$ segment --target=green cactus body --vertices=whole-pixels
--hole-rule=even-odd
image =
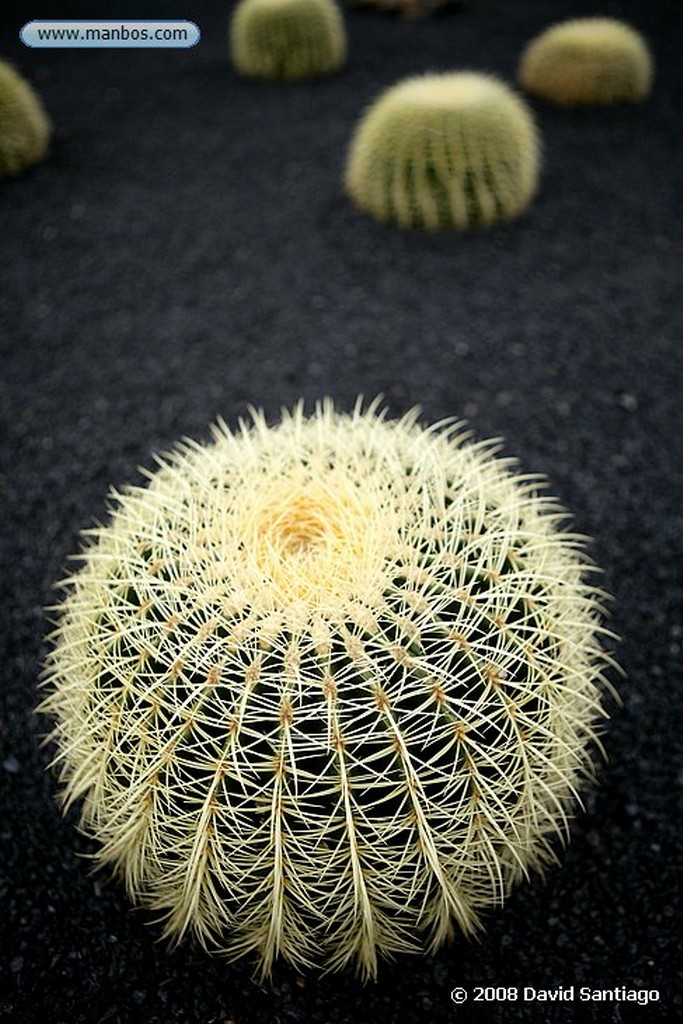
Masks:
[[[346,57],[346,36],[342,15],[333,0],[241,0],[234,13],[231,25],[231,47],[233,63],[237,71],[246,76],[270,79],[303,79],[332,73],[341,67]]]
[[[47,152],[51,129],[50,122],[36,94],[27,81],[6,62],[0,60],[0,177],[14,176],[44,159]]]
[[[518,76],[520,84],[527,92],[561,105],[604,105],[622,102],[640,102],[649,94],[653,75],[653,62],[647,46],[640,34],[627,25],[610,18],[588,18],[568,21],[552,26],[531,42],[522,56]]]
[[[346,189],[357,206],[380,220],[394,222],[399,226],[432,229],[469,227],[514,218],[526,208],[537,188],[539,171],[539,141],[533,119],[524,101],[499,80],[485,74],[464,72],[421,76],[403,81],[379,97],[362,118],[350,147],[346,170]]]
[[[160,461],[148,484],[116,495],[110,523],[89,532],[80,568],[68,582],[48,658],[42,711],[52,715],[65,804],[82,803],[82,827],[99,842],[98,860],[122,875],[132,897],[162,914],[169,937],[192,933],[206,948],[256,956],[265,976],[278,954],[300,967],[354,965],[367,977],[376,975],[378,955],[438,947],[458,925],[467,934],[479,929],[481,911],[502,901],[513,883],[555,858],[553,839],[565,832],[578,787],[590,771],[590,754],[609,657],[602,651],[601,596],[585,578],[591,570],[578,537],[562,529],[563,515],[537,479],[515,474],[494,443],[474,443],[460,425],[419,426],[416,411],[389,422],[375,404],[341,415],[325,400],[308,419],[299,406],[271,428],[258,412],[234,434],[220,423],[207,446],[188,442]]]

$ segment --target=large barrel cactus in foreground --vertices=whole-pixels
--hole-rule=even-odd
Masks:
[[[513,218],[524,212],[537,188],[539,173],[539,147],[538,132],[527,104],[501,81],[492,76],[476,72],[455,72],[409,77],[381,94],[361,118],[349,149],[345,177],[347,192],[358,207],[381,221],[390,221],[401,227],[430,229],[465,228]]]
[[[592,585],[580,538],[562,529],[564,516],[536,478],[518,475],[490,442],[475,443],[457,423],[422,428],[415,412],[389,422],[375,404],[343,415],[326,401],[307,419],[300,406],[271,428],[258,412],[234,434],[221,422],[208,445],[186,442],[162,459],[147,483],[115,495],[109,523],[89,531],[80,569],[67,581],[47,665],[43,711],[52,715],[65,804],[81,803],[83,828],[99,842],[98,860],[122,875],[131,896],[164,916],[169,937],[192,932],[203,945],[234,955],[255,954],[265,975],[278,955],[301,967],[355,964],[366,977],[376,975],[378,954],[438,947],[457,927],[470,934],[479,928],[481,911],[502,901],[512,884],[554,857],[554,839],[565,832],[578,787],[589,771],[609,656],[602,650],[600,594]]]

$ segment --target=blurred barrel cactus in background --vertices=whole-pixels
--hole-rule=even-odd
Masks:
[[[562,22],[547,29],[529,44],[521,59],[518,78],[522,87],[531,94],[561,105],[603,105],[621,102],[640,102],[649,94],[653,75],[653,63],[648,47],[640,34],[628,25],[610,18],[586,18]]]
[[[346,189],[357,206],[382,221],[390,221],[402,227],[434,229],[471,227],[516,217],[527,207],[537,188],[539,173],[539,139],[533,118],[525,102],[497,78],[473,71],[415,76],[397,84],[381,95],[362,117],[351,144],[346,165]]]
[[[0,60],[0,178],[14,176],[44,159],[47,153],[51,131],[51,124],[36,93],[26,80],[8,63]]]
[[[308,418],[300,406],[270,427],[260,412],[233,433],[221,422],[209,444],[185,442],[159,462],[146,484],[115,495],[109,523],[88,531],[81,566],[68,581],[51,642],[41,711],[51,716],[65,804],[82,804],[82,828],[99,842],[98,860],[122,876],[133,899],[155,909],[177,940],[185,933],[231,956],[255,955],[265,976],[279,954],[300,968],[354,964],[366,978],[376,975],[378,955],[438,947],[457,927],[473,934],[485,908],[501,903],[513,884],[554,858],[554,838],[565,833],[578,790],[591,771],[591,756],[610,657],[603,648],[602,595],[592,584],[582,539],[563,528],[565,517],[538,478],[518,474],[493,442],[475,442],[459,423],[421,427],[416,410],[390,422],[376,402],[343,415],[326,400]]]
[[[346,55],[346,33],[342,16],[334,0],[241,0],[233,14],[230,30],[232,60],[237,71],[245,76],[272,79],[303,79],[331,73],[343,66]]]

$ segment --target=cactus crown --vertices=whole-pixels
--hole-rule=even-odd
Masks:
[[[230,32],[232,59],[237,71],[245,76],[275,79],[300,79],[333,73],[343,64],[346,54],[346,36],[343,19],[334,0],[241,0],[233,15]]]
[[[89,531],[80,569],[68,581],[46,668],[47,696],[39,710],[52,715],[65,804],[82,801],[82,826],[99,841],[98,860],[123,876],[132,897],[162,912],[170,937],[191,931],[202,943],[233,955],[256,954],[265,975],[278,953],[299,966],[356,964],[366,977],[376,974],[377,955],[437,946],[459,925],[467,934],[479,928],[481,910],[502,900],[514,882],[553,858],[552,836],[564,832],[579,783],[588,772],[607,658],[601,647],[600,595],[585,578],[590,569],[579,538],[561,528],[563,515],[536,478],[513,474],[510,460],[495,457],[496,443],[474,443],[457,423],[422,428],[415,411],[392,423],[374,403],[345,416],[324,401],[308,419],[299,406],[272,429],[258,412],[234,434],[221,422],[207,446],[186,442],[160,462],[148,484],[116,495],[110,523]]]
[[[27,81],[6,62],[0,60],[0,177],[16,175],[44,159],[47,152],[51,128],[49,120],[38,97]]]
[[[631,27],[615,19],[594,17],[568,21],[552,26],[531,42],[523,54],[518,75],[521,86],[530,93],[562,105],[594,105],[642,101],[650,91],[653,74],[653,62],[647,46],[641,35]]]
[[[381,220],[393,221],[401,226],[427,228],[466,227],[515,217],[528,205],[538,183],[539,147],[537,132],[527,105],[500,80],[474,71],[418,76],[405,80],[381,95],[362,118],[349,151],[346,170],[346,189],[353,200],[362,209]]]

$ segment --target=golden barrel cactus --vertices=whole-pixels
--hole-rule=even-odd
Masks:
[[[47,153],[51,132],[51,124],[40,100],[31,86],[13,67],[4,61],[0,61],[0,178],[14,176],[43,160]]]
[[[346,57],[346,33],[343,18],[334,0],[240,0],[231,20],[230,33],[232,61],[237,71],[244,76],[271,79],[302,79],[330,74],[342,66]]]
[[[649,94],[653,75],[653,60],[642,35],[628,25],[615,19],[594,17],[566,21],[550,27],[529,44],[522,56],[518,76],[520,85],[529,93],[560,105],[605,105],[623,102],[641,102]]]
[[[539,173],[539,137],[527,104],[501,81],[492,76],[472,71],[424,75],[406,79],[382,94],[362,117],[350,146],[345,173],[346,191],[357,206],[377,219],[408,228],[465,228],[514,218],[527,207],[537,188]]]
[[[563,529],[564,515],[536,478],[518,474],[491,442],[475,443],[458,423],[421,427],[415,411],[390,422],[375,403],[343,415],[325,400],[308,419],[299,406],[271,428],[259,412],[233,433],[220,422],[207,445],[187,441],[161,460],[146,484],[115,495],[109,523],[88,531],[80,568],[67,580],[47,663],[43,712],[51,716],[65,804],[81,803],[83,828],[99,843],[97,860],[122,876],[132,898],[156,910],[176,940],[186,933],[231,957],[254,954],[265,976],[278,954],[300,968],[356,966],[366,978],[376,975],[378,955],[438,947],[457,928],[474,933],[486,908],[501,903],[512,885],[554,857],[554,839],[565,832],[578,789],[589,771],[609,656],[603,651],[601,600],[579,537]]]

